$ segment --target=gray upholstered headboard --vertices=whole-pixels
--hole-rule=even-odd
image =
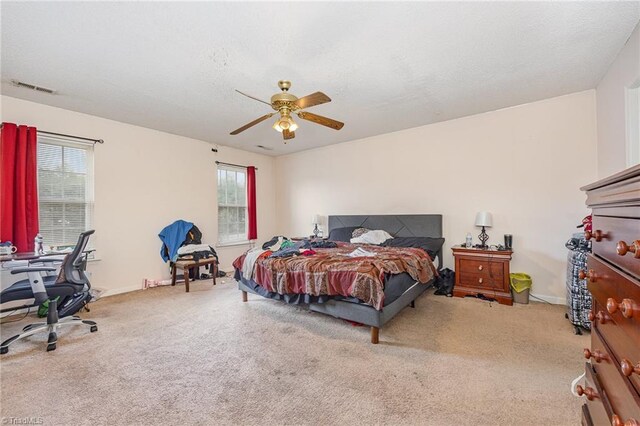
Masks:
[[[359,226],[374,230],[384,230],[395,237],[442,237],[442,215],[434,214],[417,214],[413,215],[408,214],[404,215],[332,215],[328,216],[328,231],[329,233],[334,229],[345,227]],[[442,250],[438,254],[440,268],[443,265]]]

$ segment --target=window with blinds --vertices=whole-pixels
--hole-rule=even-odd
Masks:
[[[220,244],[226,244],[243,242],[247,242],[247,206],[246,183],[246,170],[219,165],[217,173],[218,215],[218,239]]]
[[[80,233],[92,228],[93,198],[93,144],[78,143],[70,140],[39,136],[37,154],[39,206],[39,229],[46,246],[74,246]]]

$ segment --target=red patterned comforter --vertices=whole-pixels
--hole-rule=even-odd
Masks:
[[[307,294],[315,296],[321,295],[355,297],[378,310],[382,309],[384,301],[384,275],[388,273],[392,274],[407,273],[418,282],[427,283],[437,275],[436,269],[427,253],[421,249],[414,248],[383,247],[368,245],[357,245],[339,242],[338,248],[315,249],[317,253],[311,256],[298,256],[286,258],[269,258],[267,252],[257,260],[253,272],[252,279],[259,285],[269,291],[281,294]],[[358,257],[354,258],[345,256],[360,246],[369,251],[377,254],[373,257]],[[235,260],[232,266],[241,271],[245,257],[243,254]]]

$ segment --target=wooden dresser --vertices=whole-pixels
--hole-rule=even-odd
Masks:
[[[510,262],[512,255],[512,251],[508,250],[503,251],[456,246],[451,248],[455,259],[455,284],[453,292],[454,297],[476,296],[481,295],[487,298],[496,300],[501,304],[512,305],[513,301],[510,290]]]
[[[593,211],[593,227],[591,232],[585,232],[586,238],[592,241],[593,252],[588,259],[588,271],[581,271],[581,276],[588,278],[588,287],[593,296],[591,347],[583,349],[586,360],[586,385],[577,387],[577,392],[587,400],[582,410],[582,425],[640,425],[640,166],[637,166],[582,188],[587,193],[587,204]]]

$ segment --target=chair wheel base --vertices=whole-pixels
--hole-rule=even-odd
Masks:
[[[98,330],[98,329],[97,325],[94,325],[90,327],[90,332],[97,332]]]
[[[8,347],[0,347],[0,354],[4,354],[8,353]]]
[[[52,344],[48,344],[46,350],[47,352],[52,351],[56,349],[56,343],[50,343]]]

